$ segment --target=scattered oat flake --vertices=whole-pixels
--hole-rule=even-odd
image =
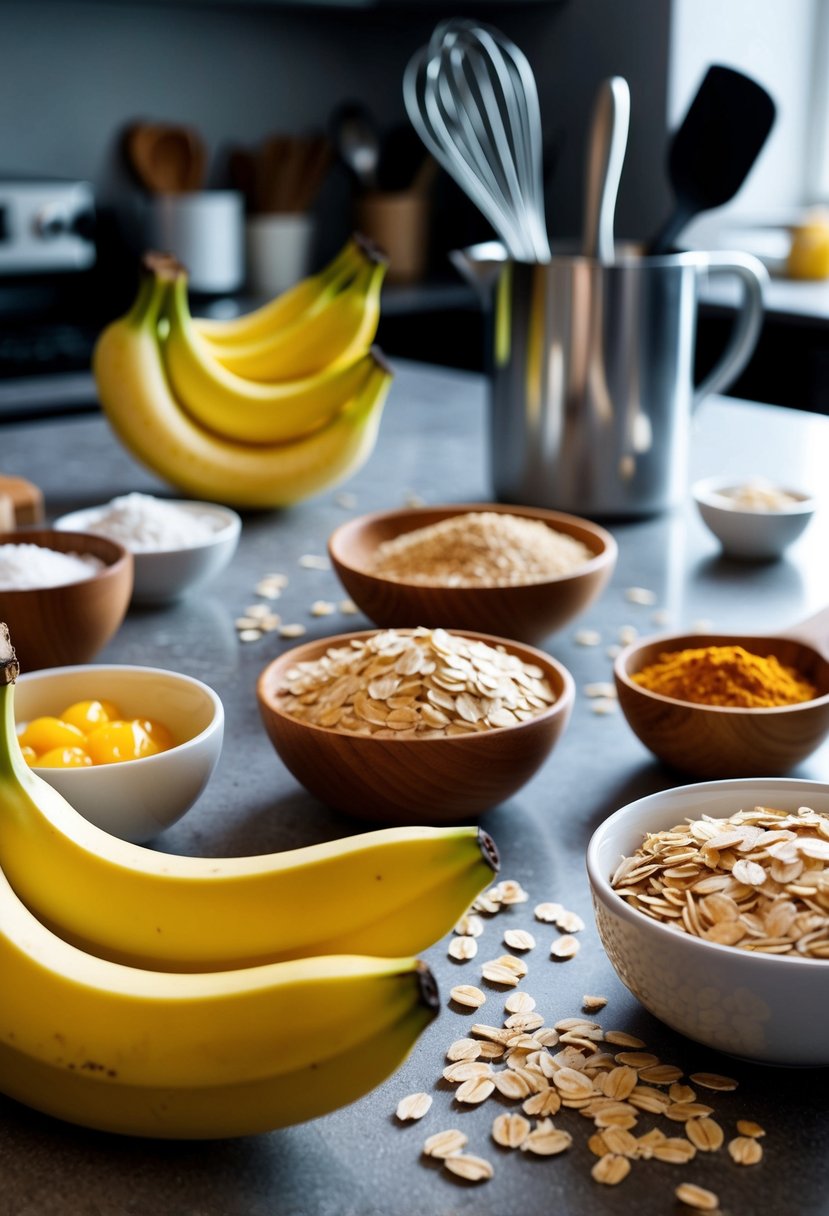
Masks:
[[[337,493],[335,500],[336,504],[344,509],[355,509],[358,501],[356,495],[347,491]]]
[[[762,1159],[763,1149],[757,1138],[746,1136],[739,1136],[728,1142],[728,1151],[735,1163],[746,1166],[756,1164]]]
[[[457,934],[470,936],[476,938],[482,936],[484,925],[480,917],[471,913],[467,913],[456,924],[453,931]]]
[[[653,1157],[663,1162],[674,1164],[685,1164],[694,1158],[696,1154],[696,1147],[683,1137],[668,1137],[653,1146],[652,1153]]]
[[[620,643],[624,646],[629,645],[638,638],[639,632],[637,628],[631,624],[620,626],[618,633],[618,638]]]
[[[452,1043],[447,1050],[446,1055],[447,1059],[454,1062],[469,1061],[477,1059],[481,1053],[481,1042],[470,1038],[462,1038]]]
[[[714,625],[713,621],[708,618],[698,618],[691,623],[690,628],[691,632],[698,632],[705,633],[709,632],[713,629]]]
[[[715,1193],[691,1183],[681,1183],[675,1189],[675,1195],[678,1200],[687,1206],[702,1211],[716,1211],[719,1207],[719,1199]]]
[[[239,630],[254,629],[259,628],[259,617],[258,616],[244,616],[236,618],[234,622],[235,627]]]
[[[431,1107],[433,1099],[427,1092],[416,1092],[401,1099],[396,1108],[396,1115],[399,1120],[418,1120],[424,1116]]]
[[[475,1182],[484,1181],[493,1177],[494,1171],[492,1164],[483,1158],[461,1152],[443,1158],[445,1168],[454,1174],[468,1181]]]
[[[617,691],[615,685],[611,682],[595,682],[584,685],[584,693],[589,698],[602,698],[615,699],[617,696]]]
[[[459,961],[466,961],[474,958],[478,950],[478,944],[475,938],[471,936],[456,936],[449,942],[448,951],[449,956]]]
[[[765,1136],[765,1131],[760,1125],[755,1122],[747,1120],[738,1120],[736,1126],[739,1133],[743,1136],[754,1138]]]
[[[668,610],[660,609],[655,611],[651,615],[651,623],[656,626],[666,626],[670,624],[671,620],[671,614]]]
[[[621,646],[617,644],[611,644],[606,649],[606,656],[612,660],[618,657],[622,650]]]
[[[556,919],[564,910],[562,905],[558,903],[547,902],[536,905],[534,911],[534,915],[536,919],[545,923],[555,923]]]
[[[624,1031],[610,1030],[605,1033],[604,1037],[605,1041],[618,1046],[628,1047],[635,1050],[644,1048],[645,1044],[642,1040]]]
[[[319,617],[331,615],[335,612],[336,608],[335,604],[329,601],[323,600],[317,600],[312,603],[310,610],[311,616]]]
[[[484,964],[482,968],[482,976],[491,983],[514,987],[518,985],[521,977],[517,975],[514,971],[504,966],[496,959]]]
[[[529,994],[523,991],[518,991],[509,995],[505,1002],[505,1008],[508,1013],[515,1014],[530,1013],[536,1008],[536,1000]],[[542,1020],[538,1025],[544,1024]]]
[[[359,612],[358,606],[350,599],[344,599],[339,601],[338,606],[340,613],[347,615],[353,615]]]
[[[488,1076],[474,1076],[461,1083],[455,1094],[455,1099],[459,1102],[466,1104],[478,1104],[486,1100],[495,1091],[495,1082]]]
[[[450,996],[451,1000],[458,1004],[471,1008],[477,1008],[483,1005],[486,1000],[486,995],[478,988],[472,985],[460,985],[453,987],[450,991]]]
[[[520,1145],[522,1151],[544,1156],[556,1155],[569,1149],[572,1144],[572,1137],[570,1133],[564,1130],[555,1128],[550,1120],[546,1119],[539,1122],[534,1130],[529,1133]]]
[[[587,629],[583,629],[576,632],[574,636],[574,640],[578,645],[585,646],[595,646],[601,644],[601,635],[597,630]]]
[[[550,952],[553,957],[560,960],[568,960],[574,958],[580,950],[580,944],[576,938],[569,934],[565,934],[552,943]]]
[[[519,1114],[510,1113],[497,1116],[493,1122],[491,1134],[496,1143],[506,1148],[519,1148],[530,1132],[532,1126],[528,1120]]]
[[[628,602],[648,606],[653,605],[656,601],[656,594],[651,590],[641,587],[634,586],[626,589],[624,593],[624,597]]]
[[[536,941],[533,935],[528,931],[517,929],[510,929],[505,932],[503,940],[505,945],[512,949],[521,950],[529,950],[535,947]]]
[[[279,633],[281,637],[288,639],[303,636],[306,632],[306,627],[298,623],[283,624],[279,629]]]
[[[724,1132],[720,1125],[710,1117],[690,1119],[686,1124],[685,1133],[690,1142],[699,1150],[705,1152],[712,1152],[720,1149],[724,1141]]]
[[[576,913],[563,909],[556,918],[555,923],[557,927],[566,933],[575,933],[581,931],[585,928],[585,923],[581,917]]]
[[[616,713],[618,709],[618,701],[614,698],[597,698],[592,701],[590,707],[592,713],[598,716],[608,716]]]
[[[582,1007],[585,1011],[590,1012],[598,1011],[607,1005],[608,1001],[607,997],[603,996],[587,995],[582,996]]]
[[[257,641],[262,637],[262,632],[257,628],[244,628],[239,631],[238,635],[239,641],[247,643]]]
[[[320,570],[330,570],[330,563],[328,558],[322,555],[307,554],[300,556],[298,563],[302,568]]]
[[[501,880],[494,889],[497,893],[497,897],[500,903],[506,905],[511,905],[526,902],[529,896],[520,883],[514,880]]]
[[[457,1129],[448,1129],[431,1135],[424,1143],[422,1152],[428,1156],[442,1158],[459,1153],[468,1142],[468,1138],[465,1133]]]
[[[612,1153],[606,1153],[595,1162],[591,1169],[591,1174],[594,1180],[604,1185],[616,1185],[625,1179],[629,1173],[631,1168],[630,1161],[624,1156]]]
[[[723,1075],[711,1073],[698,1072],[691,1075],[690,1080],[696,1084],[708,1089],[722,1091],[730,1091],[735,1090],[738,1086],[738,1082],[734,1079]]]

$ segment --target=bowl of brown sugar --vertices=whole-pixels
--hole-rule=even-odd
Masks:
[[[302,785],[327,805],[359,818],[381,822],[441,824],[467,820],[514,795],[543,765],[568,721],[574,698],[574,682],[567,669],[548,655],[526,645],[484,634],[423,628],[408,630],[365,631],[314,640],[285,652],[263,669],[256,688],[264,726],[282,762]]]
[[[333,566],[353,601],[376,624],[383,627],[439,627],[478,630],[536,644],[574,619],[600,595],[612,575],[617,556],[617,543],[608,531],[585,519],[548,510],[496,504],[465,504],[401,509],[361,516],[340,526],[330,537],[328,547]]]
[[[677,770],[709,779],[785,774],[819,747],[829,733],[829,662],[826,645],[829,615],[829,609],[777,635],[686,634],[639,639],[617,656],[614,672],[620,707],[635,734],[656,756]]]

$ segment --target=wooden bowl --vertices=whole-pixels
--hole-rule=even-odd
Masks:
[[[775,636],[706,634],[666,635],[637,641],[622,651],[615,663],[614,674],[620,705],[631,728],[645,746],[666,763],[683,772],[710,779],[783,775],[814,751],[829,734],[829,662],[815,645],[794,630]],[[773,655],[784,665],[794,667],[816,686],[819,695],[811,701],[767,709],[753,709],[699,705],[654,693],[633,682],[632,676],[657,660],[664,653],[691,648],[741,645],[754,654]]]
[[[284,672],[297,662],[318,659],[332,646],[347,646],[353,639],[367,639],[375,631],[363,631],[316,640],[287,651],[263,669],[257,684],[257,695],[264,726],[280,758],[298,781],[323,803],[355,817],[392,824],[445,824],[471,819],[516,793],[544,763],[568,721],[574,699],[574,682],[567,669],[546,654],[531,647],[488,635],[459,630],[461,636],[501,647],[543,670],[557,699],[540,715],[517,725],[467,735],[432,738],[384,738],[337,731],[303,722],[283,712],[277,701]]]
[[[20,590],[0,590],[0,619],[7,624],[22,672],[87,662],[101,650],[114,634],[123,620],[129,604],[133,581],[133,558],[123,546],[109,539],[89,534],[47,529],[25,529],[0,534],[0,544],[33,544],[57,551],[93,555],[105,563],[105,567],[87,579],[59,586]]]
[[[534,508],[487,503],[401,509],[362,516],[343,524],[330,536],[328,547],[331,561],[342,583],[357,606],[378,626],[403,628],[420,626],[480,630],[536,645],[580,614],[599,596],[611,576],[617,557],[617,544],[609,532],[590,521],[562,513]],[[458,515],[484,511],[521,516],[544,523],[583,542],[595,556],[572,574],[521,585],[478,587],[449,587],[400,581],[370,573],[369,566],[377,546],[386,540]]]

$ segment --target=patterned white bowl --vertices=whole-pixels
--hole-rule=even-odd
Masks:
[[[703,940],[672,929],[632,908],[611,886],[610,877],[623,856],[633,855],[646,835],[704,815],[724,819],[742,808],[764,805],[792,812],[804,805],[829,815],[829,784],[785,778],[749,778],[684,786],[664,791],[628,804],[606,819],[592,836],[587,853],[587,866],[599,935],[610,960],[623,983],[651,1013],[680,1033],[717,1050],[761,1062],[792,1066],[829,1066],[829,1043],[823,1013],[829,993],[829,961],[756,953]]]

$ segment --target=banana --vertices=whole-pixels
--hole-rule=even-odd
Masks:
[[[429,972],[420,971],[421,998],[395,1021],[379,1028],[376,1023],[366,1027],[362,1040],[338,1052],[304,1064],[292,1063],[291,1070],[247,1081],[174,1087],[170,1085],[125,1085],[119,1077],[101,1077],[89,1069],[71,1069],[23,1053],[3,1040],[0,1044],[0,1090],[33,1108],[67,1121],[100,1130],[136,1136],[184,1139],[208,1139],[252,1135],[312,1119],[355,1101],[384,1081],[400,1066],[435,1013],[436,999]],[[296,1040],[304,1038],[304,1007],[295,1005],[291,1027]],[[330,1013],[333,1027],[341,1021],[335,1007]],[[247,1027],[239,1027],[240,1040],[244,1042]]]
[[[39,919],[73,944],[108,959],[156,970],[218,970],[318,954],[414,955],[444,936],[491,879],[498,866],[497,850],[489,836],[473,826],[389,828],[282,853],[232,858],[201,858],[169,855],[114,838],[85,819],[25,763],[16,737],[13,698],[17,666],[4,625],[0,629],[0,866],[17,894]]]
[[[246,379],[226,369],[195,330],[188,308],[186,273],[181,269],[176,276],[168,300],[169,333],[163,345],[164,360],[172,391],[182,408],[197,422],[219,435],[232,440],[249,443],[280,443],[304,436],[331,421],[344,404],[363,389],[371,374],[379,365],[375,354],[362,352],[352,363],[337,364],[302,379],[267,385]]]
[[[244,345],[217,344],[212,348],[214,356],[230,371],[249,380],[269,382],[288,381],[312,375],[324,369],[349,363],[368,349],[375,337],[380,317],[380,295],[388,263],[375,253],[349,285],[323,302],[311,313],[302,315],[291,324],[265,337]]]
[[[194,318],[194,324],[201,335],[216,344],[231,343],[246,343],[258,340],[293,322],[301,315],[314,308],[347,285],[368,257],[369,246],[365,239],[353,236],[332,261],[317,274],[306,278],[257,309],[230,319]]]
[[[114,431],[134,456],[161,477],[196,497],[217,499],[238,507],[284,507],[341,482],[361,467],[373,449],[384,404],[393,376],[390,369],[378,361],[363,387],[328,424],[304,438],[291,443],[255,446],[233,443],[206,430],[185,414],[170,388],[163,365],[157,332],[159,318],[170,284],[146,274],[131,312],[110,324],[100,335],[93,353],[93,367],[100,403]]]
[[[203,1135],[245,1134],[323,1112],[359,1096],[385,1075],[434,1014],[437,1004],[434,982],[426,966],[414,958],[379,958],[351,955],[322,956],[211,973],[165,973],[128,967],[89,955],[56,936],[28,911],[0,871],[0,1024],[3,1030],[0,1058],[0,1091],[73,1121],[108,1127],[113,1117],[124,1121],[121,1129],[147,1134],[193,1135],[183,1118],[186,1109]],[[338,1075],[363,1055],[368,1045],[379,1049],[383,1064],[368,1075]],[[321,1071],[312,1105],[301,1088]],[[390,1054],[381,1045],[390,1032],[395,1045]],[[405,1026],[405,1044],[394,1038],[394,1031]],[[172,1123],[165,1121],[180,1103],[184,1106]],[[222,1109],[235,1096],[241,1106]]]

